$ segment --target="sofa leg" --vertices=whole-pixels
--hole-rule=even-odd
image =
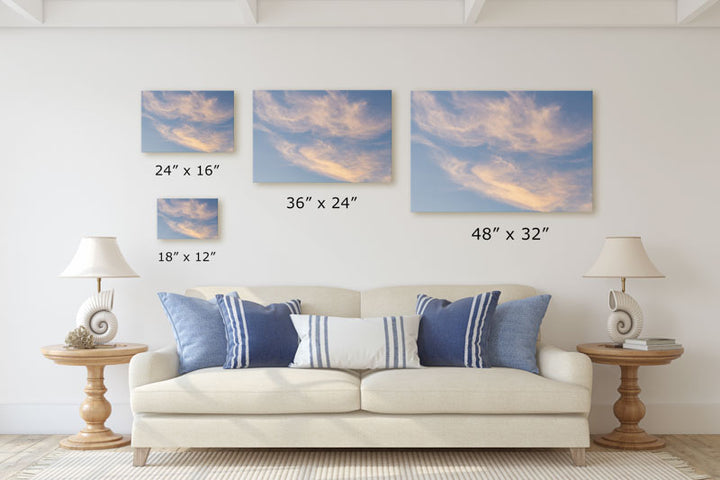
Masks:
[[[586,454],[585,456],[586,448],[570,448],[570,452],[574,466],[586,466]]]
[[[141,467],[145,465],[150,452],[150,448],[133,448],[133,466],[137,467]]]

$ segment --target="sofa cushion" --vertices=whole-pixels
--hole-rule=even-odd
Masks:
[[[302,300],[302,312],[306,314],[318,314],[351,317],[360,316],[360,292],[353,290],[331,287],[296,286],[206,286],[191,288],[186,291],[186,295],[210,300],[218,294],[227,294],[233,292],[237,292],[240,298],[264,305],[286,301],[293,298],[298,298]],[[412,308],[409,314],[413,313]]]
[[[278,368],[228,369],[217,367],[199,370],[171,379],[134,388],[132,399],[132,408],[135,413],[235,414],[332,413],[355,411],[359,409],[359,374],[351,371]]]
[[[428,414],[435,413],[458,414],[516,414],[587,413],[590,407],[590,392],[584,387],[552,380],[521,370],[505,368],[492,368],[480,369],[456,367],[429,367],[424,369],[393,370],[364,372],[361,382],[361,408],[366,411],[388,414]]]
[[[479,292],[496,291],[501,291],[499,303],[533,296],[537,294],[534,288],[528,286],[505,284],[488,284],[484,285],[417,285],[384,287],[361,291],[360,306],[361,315],[341,315],[345,316],[355,316],[370,317],[381,316],[391,312],[396,315],[408,315],[416,313],[417,295],[423,293],[432,297],[445,299],[452,301],[475,295]],[[306,309],[306,297],[298,293],[293,293],[294,296],[303,300],[303,313],[321,313],[331,315],[340,315],[325,311],[319,312],[313,312]],[[239,287],[228,288],[228,292],[239,289]],[[241,294],[242,299],[246,297]]]

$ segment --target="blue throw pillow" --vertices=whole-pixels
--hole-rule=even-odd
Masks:
[[[482,368],[489,366],[486,350],[488,323],[493,315],[500,295],[500,291],[492,291],[451,302],[421,294],[417,298],[416,312],[422,316],[420,323],[418,337],[418,351],[421,364],[425,366],[452,366]]]
[[[290,314],[300,314],[300,299],[265,306],[229,295],[216,295],[224,325],[227,344],[223,367],[227,369],[261,367],[287,367],[292,362],[298,346],[298,336],[291,320]]]
[[[491,366],[515,368],[535,373],[539,373],[536,360],[536,346],[540,326],[549,304],[551,295],[540,295],[523,299],[506,302],[497,306],[495,313],[490,323],[487,352]]]
[[[198,369],[224,365],[226,348],[225,330],[222,317],[215,299],[211,301],[177,294],[161,292],[158,296],[171,323],[176,341],[179,358],[179,375]]]

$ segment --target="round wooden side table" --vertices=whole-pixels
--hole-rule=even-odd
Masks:
[[[65,448],[77,450],[93,450],[120,447],[130,444],[130,438],[115,433],[105,426],[105,422],[110,415],[112,410],[111,405],[104,396],[106,390],[103,373],[105,365],[127,364],[134,355],[148,350],[148,345],[131,343],[123,344],[119,343],[112,346],[100,346],[94,349],[70,349],[62,345],[53,345],[40,348],[43,355],[61,365],[85,366],[87,370],[87,384],[84,390],[87,396],[80,406],[80,415],[87,425],[77,434],[62,440],[59,444]]]
[[[603,435],[593,441],[600,445],[613,448],[636,450],[646,450],[662,448],[666,444],[663,440],[647,433],[639,426],[640,420],[645,416],[646,410],[645,406],[639,398],[640,389],[638,383],[638,367],[643,366],[648,366],[668,364],[681,356],[685,352],[683,348],[668,350],[654,350],[648,351],[625,349],[618,345],[610,343],[591,343],[578,345],[576,350],[589,356],[594,363],[620,366],[621,372],[621,383],[618,391],[621,396],[614,405],[613,411],[620,424],[613,432]]]

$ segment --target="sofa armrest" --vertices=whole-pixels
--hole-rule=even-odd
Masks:
[[[179,359],[175,345],[171,345],[159,350],[150,352],[146,352],[136,355],[131,359],[129,367],[129,383],[131,393],[136,387],[165,380],[178,376]]]
[[[578,352],[572,352],[566,351],[554,346],[540,343],[537,348],[537,361],[540,375],[553,380],[580,385],[592,392],[592,362],[587,356]]]

